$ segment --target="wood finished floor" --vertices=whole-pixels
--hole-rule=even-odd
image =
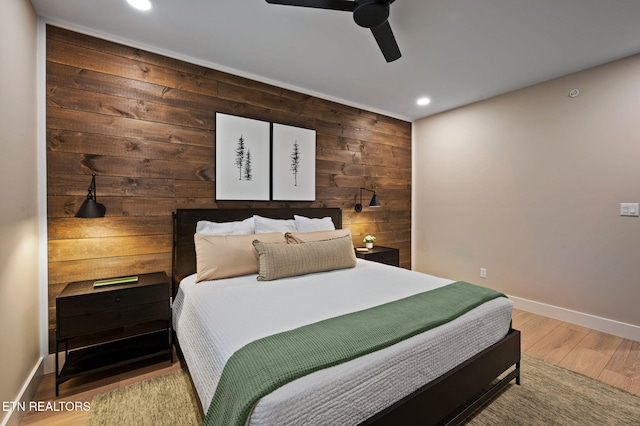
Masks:
[[[513,319],[513,327],[521,331],[522,343],[522,351],[528,354],[636,394],[640,396],[640,343],[560,321],[519,310],[514,310]],[[118,374],[112,374],[96,379],[94,375],[91,382],[78,377],[60,386],[60,397],[55,398],[55,384],[53,374],[46,375],[42,380],[33,399],[35,401],[90,401],[95,395],[145,379],[169,373],[182,368],[181,362],[177,362],[171,365],[166,361],[161,363]],[[87,424],[88,412],[79,411],[69,412],[27,412],[19,425],[66,426],[83,426]]]

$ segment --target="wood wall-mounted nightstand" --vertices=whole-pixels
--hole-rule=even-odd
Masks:
[[[356,251],[356,256],[363,259],[398,267],[400,266],[399,257],[399,249],[395,248],[386,247],[380,246],[375,246],[366,252],[360,252]]]
[[[164,272],[137,275],[139,280],[135,283],[111,285],[93,288],[93,280],[69,283],[56,299],[56,396],[58,396],[60,384],[74,377],[132,363],[138,361],[164,355],[173,360],[171,313],[171,288],[169,280]],[[77,349],[69,350],[69,339],[109,330],[151,322],[157,322],[162,325],[144,333],[120,339],[103,341],[99,344]],[[61,343],[65,344],[65,363],[59,371],[58,349]]]

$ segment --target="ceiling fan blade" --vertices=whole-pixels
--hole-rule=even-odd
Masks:
[[[400,58],[401,54],[388,20],[385,23],[374,28],[370,28],[387,62],[391,62]]]
[[[267,3],[274,4],[287,5],[305,7],[325,9],[336,10],[349,11],[353,11],[355,5],[355,1],[339,0],[266,0]]]

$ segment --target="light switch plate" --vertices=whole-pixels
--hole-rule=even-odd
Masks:
[[[638,217],[639,215],[639,203],[620,203],[620,215],[623,216],[631,216]]]

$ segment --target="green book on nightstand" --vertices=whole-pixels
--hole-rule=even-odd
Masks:
[[[93,287],[99,287],[103,286],[121,284],[137,282],[138,280],[138,276],[132,276],[128,277],[125,277],[109,279],[95,281],[93,285]]]

